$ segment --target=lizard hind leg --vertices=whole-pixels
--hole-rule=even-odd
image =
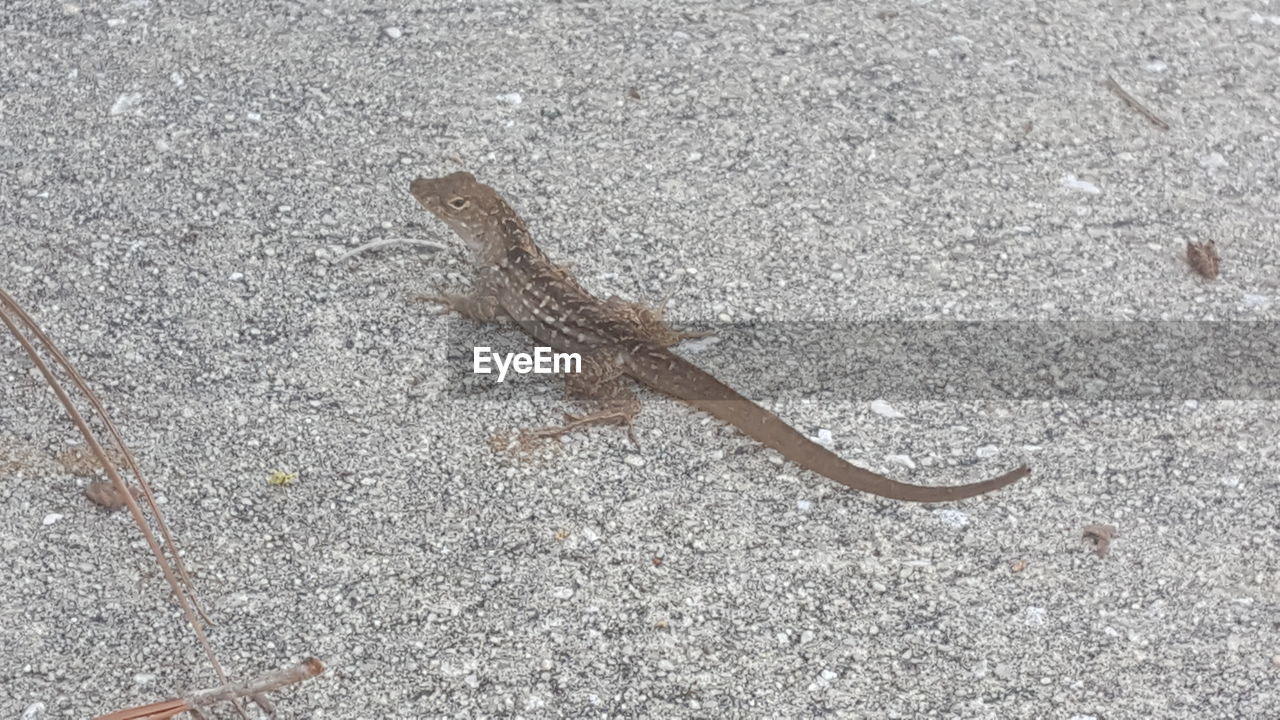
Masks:
[[[570,398],[587,401],[595,407],[592,411],[579,415],[565,413],[565,425],[524,430],[520,433],[519,441],[522,446],[528,447],[540,440],[561,437],[573,431],[596,425],[620,425],[625,427],[632,443],[638,445],[634,432],[633,422],[640,410],[640,402],[628,385],[625,376],[619,368],[603,356],[583,355],[581,373],[566,375],[566,393]]]

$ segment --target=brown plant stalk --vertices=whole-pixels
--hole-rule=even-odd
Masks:
[[[208,640],[204,629],[208,618],[202,607],[186,566],[158,507],[153,493],[138,464],[101,402],[68,360],[30,315],[4,290],[0,288],[0,320],[19,343],[55,394],[82,435],[86,444],[106,472],[119,497],[123,498],[136,524],[146,540],[174,595],[206,655],[221,685],[228,685],[227,677]],[[97,439],[65,388],[41,356],[41,349],[50,356],[90,405],[95,416],[105,428],[110,441],[133,475],[147,507],[153,517],[163,542],[158,541],[143,510],[109,456],[107,451]],[[238,703],[234,705],[242,717],[247,717]]]

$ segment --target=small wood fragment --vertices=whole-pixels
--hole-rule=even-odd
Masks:
[[[118,510],[127,506],[127,502],[121,495],[113,481],[96,481],[89,483],[84,492],[86,498],[98,505],[109,510]],[[133,497],[135,501],[141,502],[143,498],[143,492],[136,486],[129,486],[129,492]]]
[[[1029,564],[1025,559],[1018,559],[1012,563],[1010,570],[1014,573],[1018,573],[1021,572],[1027,568]]]
[[[626,95],[627,97],[633,100],[640,100],[641,96],[638,90],[634,87],[627,88]]]
[[[1142,115],[1151,123],[1157,127],[1167,131],[1170,127],[1167,122],[1162,119],[1131,95],[1124,90],[1114,79],[1109,76],[1106,79],[1106,87],[1119,97],[1125,103]]]
[[[1187,242],[1186,253],[1186,261],[1196,273],[1209,280],[1213,280],[1218,277],[1220,268],[1220,258],[1213,240],[1202,242]]]
[[[1092,544],[1093,551],[1099,558],[1104,557],[1108,554],[1110,543],[1113,538],[1118,536],[1118,532],[1113,526],[1097,524],[1093,524],[1086,526],[1083,530],[1083,538]]]

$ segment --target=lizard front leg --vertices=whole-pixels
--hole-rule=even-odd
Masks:
[[[494,322],[507,315],[500,304],[496,291],[486,284],[481,283],[469,294],[457,294],[438,291],[432,295],[416,295],[414,301],[435,303],[444,306],[445,312],[454,311],[467,318],[479,322]]]

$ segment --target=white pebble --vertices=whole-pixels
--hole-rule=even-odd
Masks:
[[[1264,295],[1251,293],[1245,293],[1242,298],[1242,302],[1246,307],[1253,308],[1265,309],[1269,306],[1271,302],[1270,298]]]
[[[970,524],[970,517],[965,513],[961,511],[949,508],[939,509],[934,511],[935,516],[942,522],[947,525],[956,528],[963,528]]]
[[[811,501],[805,500],[798,500],[796,504],[798,512],[809,512],[812,507]]]
[[[63,519],[65,515],[57,513],[49,513],[43,518],[42,523],[43,525],[48,526],[53,524]]]
[[[46,706],[41,702],[35,702],[28,706],[20,716],[20,720],[39,720],[44,717]]]
[[[1210,170],[1224,168],[1229,165],[1222,154],[1217,152],[1213,152],[1199,158],[1199,163],[1202,168]]]
[[[994,457],[1000,453],[999,448],[994,445],[986,445],[978,448],[975,452],[976,456],[980,458],[989,458]]]
[[[1033,607],[1027,607],[1024,611],[1025,620],[1028,625],[1038,626],[1045,623],[1047,616],[1047,612],[1044,608],[1031,606]]]
[[[886,401],[880,399],[870,402],[870,407],[872,411],[884,417],[893,419],[905,417],[903,414]]]
[[[910,469],[915,469],[916,466],[913,460],[907,455],[895,454],[885,456],[887,461],[906,467]]]
[[[128,93],[118,97],[110,109],[110,115],[114,116],[128,113],[136,109],[141,103],[143,97],[141,93]]]
[[[1162,72],[1166,71],[1168,67],[1165,62],[1157,60],[1148,63],[1144,66],[1147,71],[1154,72]]]
[[[816,443],[830,449],[834,446],[833,436],[830,430],[823,428],[819,428],[817,436],[811,437],[811,439]]]
[[[556,599],[565,600],[570,599],[574,593],[573,589],[568,587],[557,587],[553,589],[552,594]]]
[[[397,27],[391,26],[389,27],[385,27],[382,31],[385,36],[393,40],[399,39],[402,35],[402,31]]]
[[[1099,194],[1101,191],[1099,187],[1092,183],[1076,178],[1074,175],[1068,174],[1061,181],[1062,185],[1068,189],[1093,194]]]
[[[625,463],[634,467],[639,468],[645,466],[646,462],[644,457],[634,454],[629,454],[624,457]]]
[[[496,100],[513,105],[518,105],[522,103],[523,99],[521,94],[513,92],[514,93],[509,93],[497,95]]]
[[[810,642],[815,638],[815,634],[811,630],[806,630],[801,633],[800,641],[802,644]]]

